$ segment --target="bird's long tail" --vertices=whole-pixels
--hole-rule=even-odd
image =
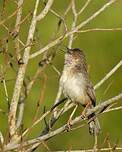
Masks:
[[[90,122],[89,125],[89,130],[90,134],[94,135],[98,134],[97,135],[100,133],[101,127],[100,129],[100,124],[97,118],[96,118]]]
[[[101,129],[100,124],[98,119],[95,115],[94,113],[92,114],[88,117],[89,121],[89,133],[93,135],[98,135],[100,133]]]

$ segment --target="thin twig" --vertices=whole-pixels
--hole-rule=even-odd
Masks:
[[[23,143],[23,146],[32,145],[36,143],[41,143],[41,142],[50,138],[67,130],[67,124],[66,124],[61,127],[53,131],[51,131],[47,134],[34,139],[28,141]],[[120,99],[122,99],[122,93],[120,93],[120,94],[114,97],[103,102],[92,109],[86,113],[86,117],[87,117],[93,113],[97,112],[98,111],[99,111],[105,107],[110,105],[111,104],[115,103]],[[21,145],[19,144],[14,144],[11,143],[5,146],[5,150],[12,150],[17,148]],[[80,122],[84,121],[81,116],[79,116],[77,117],[70,122],[72,126],[78,123],[79,122]],[[44,117],[40,119],[42,120],[49,112],[49,111],[42,116]],[[39,120],[35,123],[37,124],[39,121]]]
[[[18,61],[21,57],[19,45],[19,40],[18,42],[19,36],[20,25],[22,13],[22,8],[23,0],[19,0],[18,3],[19,11],[18,9],[17,16],[15,26],[14,32],[16,33],[15,36],[16,34],[15,38],[14,43],[15,41],[15,48],[17,59]]]
[[[68,30],[66,23],[65,24],[65,19],[60,15],[52,9],[50,9],[50,12],[60,19],[63,23],[65,30],[65,32],[67,32],[67,28]]]
[[[72,30],[66,33],[65,35],[61,36],[53,41],[47,44],[47,45],[36,52],[30,55],[30,59],[34,58],[39,55],[43,53],[49,49],[62,41],[62,39],[64,39],[68,37],[70,35],[77,32],[78,31],[83,27],[86,25],[100,14],[107,8],[115,2],[118,0],[111,0],[105,4],[97,11],[92,15],[84,21],[82,22],[78,25]]]
[[[83,7],[82,8],[78,13],[78,15],[82,15],[80,14],[84,11],[91,1],[92,0],[87,0]]]
[[[72,8],[73,16],[73,20],[72,24],[71,31],[74,30],[74,29],[76,26],[78,16],[77,15],[75,3],[75,0],[72,0]],[[69,37],[69,41],[68,48],[72,48],[73,38],[74,34],[72,33]]]
[[[77,33],[84,33],[98,31],[122,31],[122,28],[118,27],[114,28],[94,28],[82,30],[77,31]]]
[[[93,152],[93,149],[85,149],[83,150],[70,150],[70,152]],[[100,148],[96,150],[99,151],[107,151],[107,152],[113,149],[111,148]],[[121,152],[122,148],[122,147],[116,147],[115,150],[120,150]],[[54,152],[65,152],[61,150],[57,151],[51,151]],[[69,152],[69,150],[64,151],[67,152]]]
[[[10,15],[6,18],[0,22],[0,25],[4,24],[6,21],[10,19],[17,14],[18,11],[21,6],[19,7]]]
[[[108,112],[115,111],[122,109],[122,106],[118,106],[120,107],[111,108],[104,111],[104,113]]]
[[[61,72],[57,69],[55,65],[51,64],[51,66],[53,69],[58,75],[59,77],[61,74]]]
[[[10,32],[8,27],[4,24],[1,25],[8,31],[8,32],[11,37],[11,32]],[[21,45],[25,47],[25,46],[24,42],[21,42],[23,41],[17,38],[17,40]]]
[[[121,65],[122,67],[122,59],[119,63],[114,66],[114,68],[112,68],[112,70],[107,74],[106,75],[106,76],[99,81],[94,87],[94,89],[97,89],[109,78],[120,68]]]
[[[24,96],[22,92],[20,98],[19,104],[20,102],[19,108],[19,112],[17,120],[17,125],[16,125],[18,129],[20,126],[21,126],[23,118],[25,103],[24,101],[25,99],[29,94],[32,88],[32,87],[36,81],[38,77],[44,70],[49,63],[50,65],[50,61],[51,62],[53,58],[54,57],[50,56],[45,58],[41,61],[40,62],[41,66],[39,67],[31,80],[27,85],[25,89],[25,94]]]
[[[48,0],[48,1],[45,7],[41,13],[36,17],[36,20],[39,21],[41,20],[46,16],[50,9],[52,5],[54,0]]]
[[[40,95],[39,100],[37,103],[37,106],[33,120],[34,123],[37,119],[38,115],[38,114],[40,110],[40,107],[42,103],[44,100],[45,92],[47,79],[47,75],[45,73],[44,76],[43,85],[42,86]]]
[[[22,133],[22,137],[26,135],[28,132],[29,131],[40,122],[51,112],[49,111],[48,111],[44,114],[32,124],[32,126],[25,130],[23,134]]]

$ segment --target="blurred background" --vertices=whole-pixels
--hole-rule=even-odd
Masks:
[[[96,31],[92,32],[82,33],[78,35],[75,33],[75,39],[73,43],[73,47],[77,47],[83,49],[86,56],[89,69],[90,77],[94,85],[102,79],[122,58],[122,31]],[[47,110],[51,107],[56,97],[58,89],[59,76],[53,69],[50,65],[49,65],[40,76],[35,83],[26,101],[25,108],[23,124],[24,129],[30,126],[32,123],[37,105],[38,100],[40,99],[40,95],[43,88],[43,84],[46,77],[46,87],[44,91],[44,98],[41,103],[41,107],[39,113],[42,114],[45,105]],[[15,24],[16,16],[15,16],[5,22],[5,26],[0,25],[0,63],[1,69],[7,69],[7,72],[5,73],[5,77],[7,84],[8,93],[9,97],[9,101],[11,101],[12,94],[16,77],[16,72],[18,69],[17,61],[10,57],[6,57],[6,53],[1,53],[6,45],[6,40],[8,40],[7,47],[9,48],[6,50],[14,56],[15,52],[13,43],[14,39],[10,36],[10,32],[14,29]],[[70,132],[61,134],[49,140],[47,144],[51,150],[83,149],[87,149],[92,147],[94,142],[94,138],[89,134],[88,129],[88,125],[84,127]],[[109,137],[112,145],[116,143],[120,146],[122,146],[122,136],[121,132],[122,124],[121,118],[122,114],[122,110],[118,110],[113,112],[107,113],[99,117],[101,125],[102,131],[98,139],[99,147],[105,147],[106,145],[104,141],[106,137]],[[57,30],[59,19],[49,12],[49,13],[40,23],[39,21],[37,25],[34,39],[35,43],[32,48],[31,53],[35,52],[57,37],[62,34],[63,29],[63,25],[57,33]],[[95,28],[107,28],[122,27],[122,1],[119,0],[89,23],[82,29]],[[96,91],[97,104],[120,93],[122,90],[122,66],[121,68],[99,88]],[[107,2],[107,0],[93,0],[88,6],[85,10],[80,16],[77,24],[85,20],[101,7],[101,6]],[[0,0],[0,9],[1,21],[11,14],[16,10],[16,1],[10,0]],[[38,64],[42,58],[41,55],[31,60],[30,60],[26,73],[27,78],[27,82],[32,78],[39,66]],[[70,1],[68,0],[55,0],[52,8],[61,15],[64,13]],[[19,35],[21,40],[25,43],[27,38],[28,32],[29,27],[31,19],[31,14],[23,24],[22,23]],[[62,71],[64,62],[64,54],[61,50],[57,50],[57,53],[52,63],[60,72]],[[2,81],[0,84],[0,108],[6,113],[8,112],[8,104],[6,101],[5,93]],[[35,0],[24,0],[22,18],[24,18],[28,13],[32,12],[34,8]],[[0,113],[0,130],[6,136],[8,127],[7,124],[7,114],[6,114]],[[44,126],[44,121],[35,127],[28,136],[29,139],[37,137]],[[55,126],[56,128],[65,123],[69,116],[72,111],[69,111],[59,120]],[[66,22],[70,30],[72,21],[72,14],[70,10],[66,17]],[[77,0],[76,4],[77,10],[81,9],[84,4],[87,0]],[[60,44],[60,48],[64,49],[68,42],[68,38]],[[41,0],[38,11],[39,13],[44,7],[43,0]],[[45,147],[40,145],[40,149],[35,151],[47,151]],[[12,68],[6,63],[9,59],[14,67]],[[57,49],[57,47],[55,47],[51,49],[50,48],[49,52]],[[76,114],[77,116],[81,111],[80,107]],[[8,27],[9,31],[4,27]],[[23,55],[23,50],[21,52]]]

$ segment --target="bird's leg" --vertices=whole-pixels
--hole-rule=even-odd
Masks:
[[[72,117],[73,117],[78,106],[77,103],[71,114],[68,120],[67,125],[68,129],[66,130],[70,131],[71,127],[70,129],[71,125]]]
[[[83,119],[86,118],[86,114],[88,107],[92,106],[90,105],[92,104],[88,102],[83,111],[82,112],[81,116]]]

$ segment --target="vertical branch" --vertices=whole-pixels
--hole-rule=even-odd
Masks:
[[[23,64],[21,65],[20,66],[14,88],[13,95],[11,102],[9,114],[8,119],[9,123],[9,127],[10,135],[14,140],[14,136],[16,140],[15,132],[16,134],[16,117],[17,107],[18,103],[21,90],[23,83],[25,73],[29,58],[29,54],[30,52],[31,46],[28,45],[32,42],[35,30],[36,24],[36,17],[37,9],[39,2],[39,0],[36,0],[36,3],[34,11],[33,16],[30,27],[28,36],[26,45],[28,46],[25,50],[23,57]]]
[[[32,87],[36,81],[38,77],[44,70],[49,63],[50,65],[51,60],[52,62],[53,57],[52,56],[46,57],[45,58],[45,53],[42,60],[42,61],[39,62],[39,66],[40,65],[36,72],[35,73],[31,80],[27,85],[25,89],[25,94],[22,94],[21,92],[20,101],[19,109],[18,112],[19,110],[17,121],[17,128],[19,128],[21,126],[23,118],[24,111],[25,101],[24,101],[30,92],[32,88]],[[43,93],[44,89],[43,91],[44,87],[42,90]],[[40,106],[40,103],[38,103],[39,104]],[[39,105],[38,107],[39,110]]]
[[[22,60],[23,64],[21,64],[19,69],[15,85],[13,95],[11,102],[9,116],[8,116],[10,135],[14,141],[14,138],[15,140],[17,136],[16,131],[16,115],[18,103],[21,91],[21,89],[22,87],[25,74],[25,73],[29,59],[31,46],[30,44],[32,43],[33,39],[36,26],[37,21],[38,21],[44,18],[48,12],[53,3],[54,0],[48,0],[48,1],[45,7],[42,11],[37,17],[36,13],[37,15],[37,11],[39,3],[40,0],[36,0],[35,8],[34,11],[30,27],[28,34],[28,36],[26,44],[27,48],[26,46]]]
[[[3,78],[2,79],[4,88],[6,100],[8,104],[9,101],[9,98],[7,89],[6,82],[5,78],[4,77],[3,66],[1,66],[1,71]]]
[[[18,115],[18,116],[16,124],[16,128],[19,128],[22,124],[23,117],[25,104],[24,98],[25,100],[25,96],[22,92],[21,94],[20,101],[19,105],[20,104],[18,107],[18,112],[19,110]]]
[[[18,5],[19,11],[18,9],[17,16],[15,26],[15,33],[17,36],[15,38],[15,42],[14,40],[15,44],[15,48],[17,60],[19,60],[21,58],[19,46],[19,40],[18,42],[19,36],[20,25],[22,13],[22,8],[23,0],[18,0]]]
[[[76,11],[75,0],[73,0],[71,1],[72,5],[73,19],[72,28],[71,26],[71,31],[74,30],[75,27],[77,22],[77,18],[78,16]],[[72,47],[73,39],[74,34],[72,33],[69,37],[69,41],[68,48],[71,48]]]

